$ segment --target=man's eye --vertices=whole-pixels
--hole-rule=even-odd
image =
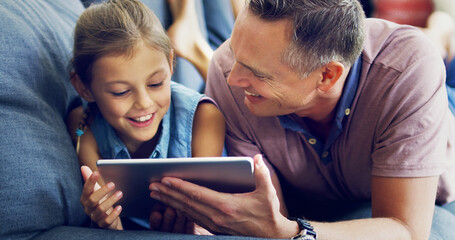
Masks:
[[[261,80],[265,79],[266,77],[260,75],[254,74],[255,77]]]
[[[128,90],[120,92],[112,92],[112,95],[116,97],[119,97],[124,95],[130,91]]]

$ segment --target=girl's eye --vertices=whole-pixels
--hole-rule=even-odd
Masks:
[[[161,82],[154,84],[150,84],[147,86],[153,88],[157,88],[161,86],[162,86],[164,81],[161,81]]]
[[[124,95],[130,91],[128,90],[120,92],[112,92],[112,95],[116,97],[119,97]]]

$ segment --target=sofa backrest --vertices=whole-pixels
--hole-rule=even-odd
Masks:
[[[34,234],[38,231],[61,225],[80,225],[86,218],[79,201],[82,185],[78,161],[65,125],[65,117],[69,108],[78,98],[70,83],[68,69],[72,46],[73,30],[77,19],[84,8],[79,0],[34,0],[30,1],[0,0],[0,157],[0,219],[0,236],[8,236]]]

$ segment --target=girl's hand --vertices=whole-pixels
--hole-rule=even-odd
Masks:
[[[81,171],[85,182],[80,201],[84,208],[85,213],[91,218],[92,222],[96,222],[99,227],[115,230],[123,230],[123,228],[119,216],[123,208],[119,205],[114,208],[113,206],[118,200],[122,198],[123,194],[120,190],[112,194],[115,187],[114,183],[111,182],[102,187],[97,182],[100,176],[98,172],[96,171],[92,173],[91,169],[86,166],[82,166]]]
[[[158,231],[166,232],[181,233],[194,234],[194,223],[188,219],[182,214],[174,209],[170,207],[166,207],[164,204],[158,203],[161,207],[153,211],[150,216],[150,226],[151,230]]]

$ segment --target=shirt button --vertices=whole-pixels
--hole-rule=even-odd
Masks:
[[[328,155],[329,154],[328,151],[325,151],[322,156],[324,158],[326,158]]]
[[[312,145],[316,144],[316,139],[314,138],[310,138],[309,141],[310,144]]]
[[[350,113],[350,108],[346,108],[345,111],[345,115],[349,115]]]

